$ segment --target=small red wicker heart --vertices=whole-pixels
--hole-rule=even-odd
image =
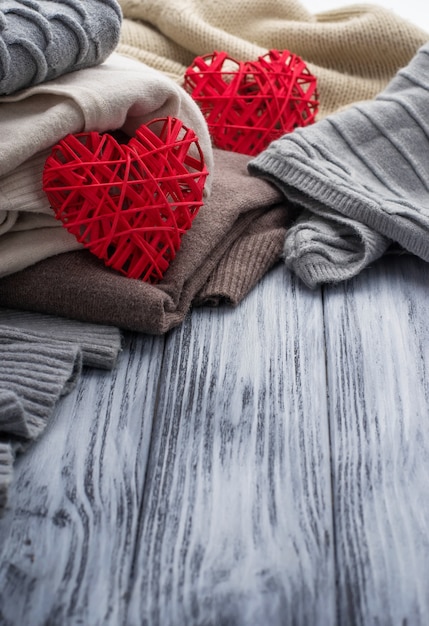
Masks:
[[[43,174],[43,188],[57,217],[68,231],[80,242],[107,265],[130,277],[152,282],[160,280],[179,249],[183,233],[190,228],[193,220],[201,206],[207,172],[202,151],[194,132],[177,119],[169,117],[157,119],[139,128],[127,144],[121,143],[110,134],[91,132],[67,136],[54,147],[46,161]]]
[[[205,117],[214,143],[217,147],[254,156],[266,148],[270,142],[300,126],[305,126],[314,122],[318,107],[317,81],[300,57],[286,50],[281,51],[271,50],[265,55],[260,57],[255,61],[237,61],[223,52],[216,52],[195,58],[193,63],[185,72],[184,87],[199,105]]]

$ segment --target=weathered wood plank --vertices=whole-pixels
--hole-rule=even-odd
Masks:
[[[235,311],[215,310],[196,311],[168,338],[161,376],[159,399],[155,420],[138,545],[129,592],[130,602],[126,625],[217,625],[252,626],[262,624],[329,626],[335,624],[335,587],[324,343],[321,292],[310,292],[280,267],[268,275]]]
[[[9,510],[0,523],[0,623],[4,626],[61,626],[80,624],[95,626],[118,625],[123,614],[132,558],[135,548],[136,530],[144,485],[150,437],[164,343],[164,338],[128,337],[117,366],[112,373],[88,370],[75,390],[61,402],[55,416],[39,441],[25,453],[17,464]]]
[[[429,327],[428,266],[412,257],[387,258],[351,282],[325,291],[325,309],[330,417],[332,449],[334,509],[336,536],[336,563],[338,583],[339,624],[370,626],[422,626],[428,623],[429,607]]]

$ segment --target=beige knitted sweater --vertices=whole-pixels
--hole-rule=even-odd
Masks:
[[[353,102],[373,98],[396,73],[399,68],[407,65],[419,47],[429,39],[429,34],[390,11],[373,4],[350,6],[313,15],[297,0],[174,0],[170,3],[163,0],[119,0],[124,16],[118,52],[134,57],[167,74],[180,83],[186,68],[196,56],[216,51],[225,51],[238,60],[252,60],[272,48],[289,50],[299,55],[308,63],[310,71],[317,76],[320,101],[319,118]]]

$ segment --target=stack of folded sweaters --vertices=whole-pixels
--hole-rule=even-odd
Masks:
[[[416,205],[424,201],[427,131],[423,114],[427,75],[427,34],[392,13],[373,5],[352,7],[314,16],[295,0],[249,4],[244,0],[231,1],[176,0],[173,6],[161,0],[66,0],[5,0],[0,6],[0,308],[0,431],[0,508],[5,501],[15,454],[42,432],[57,400],[72,388],[83,364],[111,368],[121,347],[121,328],[161,335],[180,323],[193,305],[236,305],[281,257],[311,286],[352,276],[387,249],[393,240],[416,254],[427,247],[422,240],[424,215],[416,226]],[[69,133],[119,131],[131,137],[140,125],[165,116],[177,117],[197,134],[209,173],[204,203],[163,279],[156,285],[123,276],[92,255],[56,219],[42,188],[43,165],[53,146]],[[250,60],[272,48],[287,48],[300,55],[318,80],[320,107],[317,123],[280,139],[255,158],[213,148],[202,112],[181,86],[185,69],[196,56],[222,49],[237,59]],[[403,163],[415,167],[413,176]],[[396,228],[408,235],[396,237]]]

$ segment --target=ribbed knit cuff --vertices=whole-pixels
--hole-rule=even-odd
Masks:
[[[249,292],[281,256],[289,218],[286,206],[279,206],[268,211],[252,223],[246,233],[235,242],[222,258],[219,264],[209,277],[206,283],[192,302],[194,306],[217,306],[225,303],[236,307]]]
[[[27,340],[50,343],[56,341],[79,346],[82,354],[83,365],[111,370],[115,364],[121,348],[121,331],[117,328],[112,326],[92,324],[55,316],[17,310],[0,308],[0,326],[7,327],[12,331],[18,331],[18,335],[9,335],[16,337],[22,337],[22,333],[27,333]]]
[[[19,434],[26,431],[25,424],[25,411],[21,401],[16,393],[10,389],[2,388],[4,384],[0,384],[0,432],[6,433],[12,433]]]
[[[45,162],[51,150],[43,150],[32,157],[19,164],[10,172],[2,177],[0,195],[2,210],[14,212],[29,211],[54,215],[42,187],[42,174]]]
[[[316,170],[316,165],[309,159],[304,162],[291,154],[276,153],[269,148],[249,163],[249,170],[251,174],[262,177],[276,184],[290,201],[301,208],[300,217],[290,228],[285,239],[284,254],[285,264],[291,269],[311,288],[324,283],[336,283],[350,278],[356,275],[365,267],[384,254],[391,242],[387,237],[368,226],[355,216],[363,216],[372,210],[375,204],[370,193],[364,197],[343,181],[340,185],[337,180],[327,172]]]
[[[12,480],[13,472],[13,465],[14,457],[10,445],[6,442],[0,441],[0,516],[7,503],[9,486]]]
[[[285,239],[283,256],[287,267],[296,273],[308,287],[314,288],[319,285],[337,283],[354,277],[382,255],[389,245],[389,240],[361,223],[350,220],[340,215],[335,215],[331,212],[322,218],[304,211],[299,220],[289,230]]]
[[[50,343],[28,343],[23,341],[0,344],[0,431],[26,438],[35,439],[43,430],[59,398],[73,388],[81,371],[82,363],[80,350],[78,346]],[[3,335],[3,327],[0,331]],[[12,394],[16,396],[15,401]]]

